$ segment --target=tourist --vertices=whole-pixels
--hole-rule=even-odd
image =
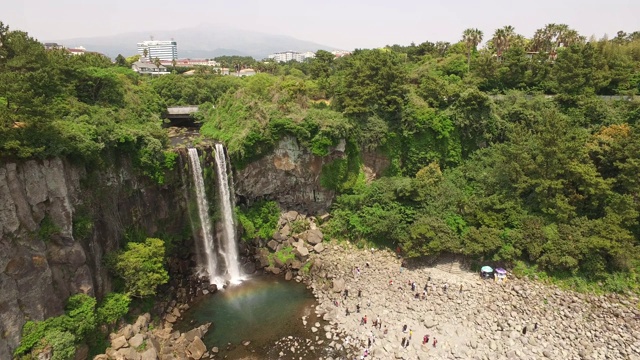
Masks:
[[[361,326],[365,324],[365,318],[363,318],[365,317],[361,318],[360,326],[361,324]]]
[[[413,333],[411,329],[409,332],[409,340],[412,339],[412,333]]]
[[[445,283],[443,286],[443,292],[446,293],[447,293],[448,283]]]
[[[381,329],[382,329],[382,324],[381,320],[378,320],[378,328]],[[386,326],[384,327],[386,328]],[[384,330],[386,331],[386,329]]]
[[[403,337],[401,343],[401,345],[404,349],[406,341],[406,337]]]
[[[414,282],[411,283],[411,288],[412,292],[415,292],[416,288],[416,283]]]
[[[345,315],[348,316],[350,315],[350,312],[348,308],[346,308]]]
[[[364,318],[364,323],[366,326],[367,322],[367,316],[365,313],[363,320]]]
[[[409,346],[410,340],[411,339],[407,339],[405,343],[405,348],[407,348]]]
[[[427,343],[428,335],[425,335],[423,338],[423,340],[422,344],[425,345]]]
[[[526,335],[527,330],[527,326],[525,325],[522,330],[522,334],[525,335]]]
[[[433,343],[433,347],[436,348],[437,340],[434,336]]]
[[[348,289],[345,289],[344,292],[344,299],[346,300],[348,296]]]
[[[358,297],[360,298],[361,297],[361,293],[362,293],[360,289],[358,291]]]
[[[356,312],[359,313],[360,313],[360,304],[357,304],[356,307]]]
[[[407,329],[407,325],[405,325],[407,324],[403,325],[402,330],[403,333],[406,333]]]
[[[367,348],[370,348],[372,344],[372,340],[370,336],[368,339],[368,344]]]
[[[385,333],[385,336],[388,332],[388,331],[386,324],[383,332],[384,335]]]
[[[534,331],[537,331],[538,327],[538,323],[536,322],[534,325]]]
[[[462,293],[463,291],[463,286],[461,283],[460,286],[459,292]]]
[[[393,286],[393,281],[391,278],[389,281],[389,286]]]

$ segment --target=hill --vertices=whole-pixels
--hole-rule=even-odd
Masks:
[[[232,55],[251,56],[257,59],[265,58],[269,54],[289,50],[299,51],[336,50],[332,47],[283,35],[277,35],[217,26],[209,24],[205,24],[194,27],[175,30],[164,30],[126,33],[110,36],[51,40],[69,47],[82,46],[91,51],[97,51],[114,58],[119,54],[129,56],[136,53],[136,43],[147,40],[152,36],[158,40],[165,40],[174,39],[178,44],[178,54],[180,58],[210,58],[223,55]]]

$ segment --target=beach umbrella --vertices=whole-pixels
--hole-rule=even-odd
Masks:
[[[505,269],[501,268],[496,268],[496,273],[501,274],[505,274],[508,272]]]
[[[482,273],[483,272],[489,273],[494,271],[493,270],[490,266],[483,266],[481,269]]]

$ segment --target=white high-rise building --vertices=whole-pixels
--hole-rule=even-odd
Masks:
[[[176,41],[158,41],[152,40],[150,41],[144,41],[137,44],[137,50],[141,57],[145,57],[145,48],[147,54],[146,59],[153,60],[157,58],[160,60],[166,60],[170,61],[178,59],[177,49],[177,45]]]

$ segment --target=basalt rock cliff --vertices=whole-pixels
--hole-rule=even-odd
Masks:
[[[121,157],[102,166],[79,165],[61,158],[0,163],[0,359],[10,359],[12,352],[19,343],[22,326],[28,320],[40,320],[61,314],[66,300],[69,296],[80,292],[99,297],[111,291],[111,281],[104,263],[104,255],[118,249],[126,234],[132,230],[150,236],[162,234],[189,236],[184,245],[194,251],[189,210],[192,197],[191,178],[185,149],[178,149],[180,156],[174,169],[166,173],[164,185],[160,185],[139,174],[128,159]],[[238,200],[250,204],[260,199],[277,200],[283,209],[296,209],[308,212],[326,211],[330,206],[335,193],[320,186],[320,177],[323,165],[344,154],[344,146],[339,145],[326,157],[317,157],[299,145],[295,138],[285,137],[273,152],[234,174]],[[371,173],[379,172],[385,165],[385,158],[364,156],[365,168]],[[211,149],[205,149],[204,167],[214,168]],[[214,181],[207,180],[205,171],[205,180],[212,185],[207,194],[213,198]]]
[[[103,264],[104,255],[117,249],[125,231],[134,228],[149,234],[165,231],[178,233],[187,223],[186,204],[180,178],[168,182],[173,185],[160,186],[135,175],[128,161],[122,161],[105,169],[89,170],[84,166],[75,165],[63,159],[56,158],[48,160],[0,164],[0,290],[0,359],[10,359],[12,350],[17,346],[23,324],[28,320],[42,320],[62,313],[65,301],[70,295],[81,292],[94,296],[101,296],[111,290],[110,279]]]

